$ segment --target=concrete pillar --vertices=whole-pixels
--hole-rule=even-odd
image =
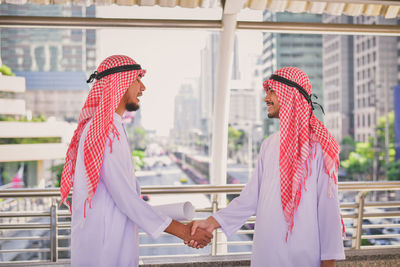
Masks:
[[[214,96],[214,105],[212,141],[211,161],[210,170],[210,180],[212,185],[222,185],[226,184],[227,170],[227,154],[228,132],[229,107],[230,99],[230,90],[229,83],[232,70],[233,53],[235,33],[237,21],[237,14],[243,6],[244,1],[229,1],[225,2],[224,11],[222,17],[223,28],[220,34],[218,55],[217,62],[217,68],[215,89]],[[226,237],[222,233],[215,236],[217,244],[212,254],[223,254],[227,253],[227,245],[222,243],[226,243]],[[217,201],[219,209],[226,206],[226,194],[217,194],[213,196],[213,201]]]
[[[44,178],[44,171],[43,160],[38,160],[37,163],[37,179],[36,186],[39,188],[44,188],[45,181]]]

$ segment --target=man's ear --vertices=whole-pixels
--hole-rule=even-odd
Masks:
[[[128,89],[127,89],[124,94],[122,98],[121,97],[121,101],[126,101],[127,96],[128,92]]]

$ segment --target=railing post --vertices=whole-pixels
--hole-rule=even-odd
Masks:
[[[57,262],[58,260],[57,238],[57,207],[56,198],[52,198],[52,204],[50,208],[50,260],[53,262]]]
[[[357,215],[357,219],[354,219],[353,228],[352,249],[360,249],[362,241],[362,228],[363,220],[364,206],[365,202],[366,192],[360,192],[356,197],[356,202],[358,205],[358,207],[355,212]]]
[[[214,234],[214,237],[212,241],[211,246],[210,255],[214,256],[217,255],[218,237],[218,230],[216,229],[213,234]],[[212,212],[213,214],[218,211],[218,199],[217,194],[215,194],[213,195],[212,208]]]

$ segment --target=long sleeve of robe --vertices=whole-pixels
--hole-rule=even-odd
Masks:
[[[320,144],[314,144],[312,149],[316,149],[316,155],[311,164],[312,173],[306,180],[299,206],[294,218],[294,227],[286,243],[286,234],[289,226],[285,221],[281,201],[279,162],[280,148],[280,137],[278,131],[263,142],[258,159],[256,168],[250,180],[239,196],[232,201],[226,208],[219,211],[213,215],[221,226],[223,232],[229,237],[239,229],[250,216],[256,214],[255,233],[253,239],[251,266],[264,267],[273,266],[289,267],[300,266],[319,267],[322,260],[338,260],[345,259],[342,236],[342,228],[337,190],[337,186],[333,182],[329,189],[329,178],[324,170],[323,155]]]
[[[71,263],[73,267],[78,266],[110,267],[115,266],[138,266],[139,257],[138,238],[138,226],[153,238],[157,238],[171,222],[170,218],[154,211],[140,196],[140,188],[134,173],[134,168],[125,129],[122,123],[122,119],[118,114],[114,114],[114,123],[119,133],[119,139],[111,134],[109,139],[107,139],[98,187],[90,204],[85,202],[88,193],[86,181],[87,178],[84,163],[83,146],[90,124],[86,125],[81,137],[79,145],[74,182],[72,205]],[[86,218],[83,217],[86,211]]]

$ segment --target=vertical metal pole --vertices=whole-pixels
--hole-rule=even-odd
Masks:
[[[354,219],[353,227],[354,227],[353,233],[352,246],[353,249],[360,249],[362,240],[362,232],[363,216],[364,210],[365,196],[366,196],[365,192],[361,192],[357,195],[356,200],[357,205],[358,203],[358,208],[356,209],[357,219]]]
[[[57,238],[57,207],[56,200],[54,197],[52,200],[52,204],[50,208],[50,256],[50,260],[53,262],[57,262],[58,260]]]
[[[374,94],[375,102],[375,123],[374,128],[375,126],[374,133],[374,138],[373,151],[374,155],[373,164],[373,169],[372,178],[373,182],[377,181],[378,179],[378,159],[379,155],[378,142],[378,131],[379,111],[379,106],[378,89],[381,88],[380,84],[378,85],[375,84],[375,96]],[[371,196],[371,200],[372,199],[376,201],[377,194],[376,192],[372,192]]]
[[[39,188],[45,188],[45,183],[44,176],[45,178],[44,171],[44,161],[42,160],[38,160],[37,163],[37,169],[36,176],[37,174],[36,180],[36,184],[37,184]]]
[[[214,104],[214,113],[212,142],[211,165],[211,173],[210,173],[212,184],[217,185],[226,184],[226,174],[227,152],[228,131],[229,109],[230,96],[229,83],[232,66],[234,40],[234,36],[236,25],[236,14],[223,14],[223,25],[224,29],[221,33],[219,43],[219,51],[217,63],[217,77],[215,89]]]
[[[224,14],[222,15],[223,29],[220,35],[219,46],[219,50],[217,62],[217,77],[215,89],[214,104],[214,112],[212,146],[211,166],[210,170],[211,184],[216,185],[222,185],[226,184],[227,166],[227,153],[228,131],[229,108],[230,96],[229,82],[232,68],[234,41],[236,25],[236,14]],[[226,204],[226,194],[219,194],[217,202],[223,208]],[[218,245],[217,247],[218,253],[227,253],[227,245]],[[225,238],[225,236],[216,236],[215,239]]]
[[[211,256],[217,255],[218,239],[218,230],[216,229],[213,234],[214,236],[214,237],[211,244],[210,255],[213,255]],[[214,213],[218,211],[218,207],[217,194],[214,194],[212,197],[213,201],[212,202],[212,213]]]
[[[389,89],[388,75],[388,71],[389,71],[388,69],[385,73],[385,91],[384,89],[385,95],[385,100],[384,111],[386,120],[385,125],[385,163],[388,164],[389,162],[389,112],[388,107],[389,109],[389,93],[390,87]]]

